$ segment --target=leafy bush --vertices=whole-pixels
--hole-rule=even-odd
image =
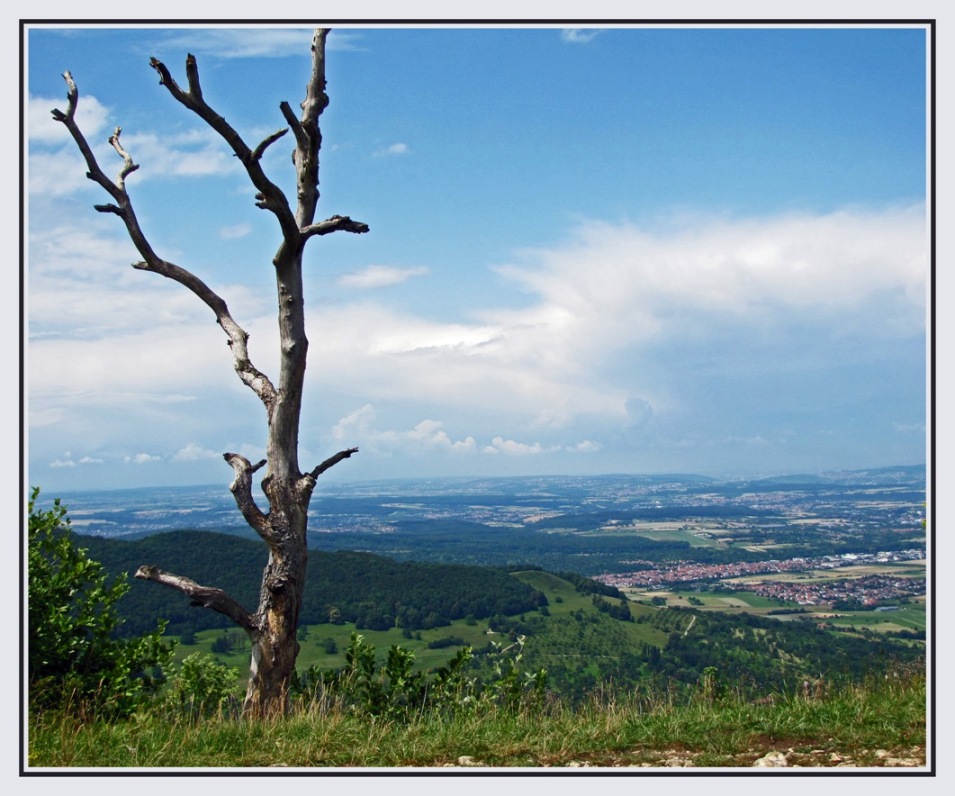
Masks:
[[[212,715],[231,705],[238,705],[238,695],[236,691],[236,680],[239,675],[238,669],[221,664],[211,655],[196,652],[186,657],[182,662],[180,671],[172,677],[169,698],[174,706],[179,710],[194,718]]]
[[[110,584],[103,566],[74,545],[66,510],[56,499],[51,510],[41,511],[35,506],[40,490],[34,487],[29,502],[28,555],[28,635],[29,702],[33,711],[54,708],[65,708],[127,716],[160,688],[164,680],[163,669],[171,660],[174,644],[162,642],[163,624],[142,637],[118,639],[114,632],[121,621],[114,605],[130,588],[123,578]]]
[[[470,645],[464,645],[446,665],[428,673],[414,671],[415,657],[413,650],[394,645],[390,648],[382,665],[377,664],[375,647],[358,634],[353,632],[346,654],[346,666],[336,671],[322,671],[314,666],[292,678],[292,695],[301,701],[303,708],[324,711],[342,708],[362,715],[382,717],[392,720],[408,721],[425,714],[453,715],[471,711],[479,705],[499,705],[510,712],[529,705],[539,705],[547,686],[547,674],[543,669],[533,672],[522,672],[520,665],[523,655],[524,637],[505,648],[491,642],[488,649],[476,658]],[[487,677],[479,677],[477,670],[483,666]]]

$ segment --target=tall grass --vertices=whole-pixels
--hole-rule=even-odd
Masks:
[[[554,698],[512,711],[490,702],[478,702],[471,709],[448,712],[426,711],[402,720],[370,716],[333,700],[318,701],[283,718],[270,721],[245,721],[222,713],[203,719],[160,712],[142,712],[115,724],[64,713],[41,713],[28,719],[29,767],[139,768],[396,767],[486,766],[493,767],[684,765],[719,767],[748,766],[770,750],[783,750],[806,765],[832,765],[834,759],[864,766],[881,764],[893,755],[924,758],[926,703],[925,672],[913,669],[813,696],[798,693],[777,695],[772,704],[754,704],[731,692],[719,694],[705,690],[680,702],[670,693],[619,696],[598,691],[588,703],[573,708]]]

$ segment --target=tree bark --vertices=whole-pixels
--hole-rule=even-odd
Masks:
[[[272,263],[276,277],[280,355],[279,377],[276,384],[252,365],[247,347],[248,335],[233,319],[224,300],[192,273],[157,256],[138,223],[124,180],[139,168],[120,143],[121,129],[117,127],[109,141],[124,163],[114,181],[105,176],[74,119],[79,93],[69,72],[64,74],[68,87],[68,111],[53,110],[53,118],[65,124],[88,164],[87,176],[110,194],[114,203],[94,206],[97,211],[119,215],[143,260],[132,267],[151,271],[181,283],[211,308],[227,337],[237,375],[257,395],[265,410],[268,427],[267,458],[254,465],[238,453],[222,454],[235,473],[230,487],[240,513],[269,547],[269,560],[263,574],[257,611],[248,612],[222,589],[202,586],[189,579],[144,564],[135,575],[182,592],[196,604],[224,614],[247,632],[252,643],[249,681],[243,711],[246,716],[265,717],[285,712],[288,705],[288,690],[299,648],[296,636],[307,567],[307,513],[316,480],[326,470],[358,451],[352,447],[333,455],[306,474],[299,469],[298,441],[308,344],[305,328],[302,271],[303,252],[308,239],[338,231],[366,233],[369,226],[340,214],[316,223],[315,214],[319,198],[320,115],[329,102],[325,90],[325,45],[328,29],[315,29],[312,40],[312,67],[300,118],[296,118],[287,102],[279,108],[289,127],[271,134],[251,150],[227,121],[208,105],[202,93],[196,59],[190,53],[186,60],[187,89],[180,88],[165,65],[153,57],[150,62],[170,96],[204,120],[230,146],[257,190],[255,205],[275,215],[282,237]],[[290,130],[296,142],[292,160],[296,171],[296,204],[294,212],[282,190],[267,177],[260,163],[263,152]],[[261,485],[269,504],[266,512],[258,506],[252,494],[253,473],[268,465]]]

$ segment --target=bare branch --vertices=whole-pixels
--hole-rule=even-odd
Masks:
[[[75,123],[75,115],[78,99],[78,91],[70,72],[63,74],[68,86],[68,106],[66,114],[58,110],[53,111],[54,118],[65,125],[85,158],[89,171],[87,176],[100,185],[112,196],[116,203],[93,205],[98,212],[115,214],[124,221],[131,240],[144,260],[134,264],[135,268],[154,272],[178,282],[188,288],[213,310],[218,322],[227,335],[232,352],[234,368],[242,381],[256,393],[270,412],[275,400],[276,390],[267,377],[255,368],[249,359],[247,346],[248,334],[234,321],[224,300],[192,273],[159,257],[152,248],[138,222],[132,203],[125,186],[125,177],[138,168],[120,142],[121,128],[117,127],[108,141],[123,160],[123,166],[115,181],[109,180],[101,169],[84,136]]]
[[[88,143],[76,124],[75,119],[75,114],[78,101],[78,90],[71,74],[68,70],[62,75],[68,86],[68,105],[66,113],[56,109],[51,110],[53,118],[65,125],[76,143],[87,164],[87,178],[97,183],[102,187],[122,206],[126,197],[124,188],[123,177],[130,172],[125,170],[130,166],[131,160],[127,164],[124,157],[124,167],[120,174],[115,182],[110,180],[101,169]],[[136,168],[132,166],[131,171]]]
[[[249,335],[233,319],[225,301],[206,285],[203,281],[187,270],[153,255],[149,261],[133,263],[134,268],[160,274],[181,284],[190,290],[214,311],[217,321],[228,337],[228,344],[232,352],[234,369],[242,382],[252,389],[270,413],[276,399],[276,391],[268,377],[252,365],[249,357],[247,344]],[[131,229],[130,233],[136,243],[136,238]]]
[[[211,609],[227,616],[250,634],[253,638],[259,634],[260,630],[253,616],[234,599],[221,589],[203,586],[188,578],[163,571],[154,566],[143,565],[139,567],[135,574],[136,579],[150,580],[180,591],[191,599],[193,605]]]
[[[222,456],[233,468],[236,477],[230,485],[230,490],[233,494],[238,508],[248,523],[263,539],[267,540],[271,538],[271,533],[268,516],[261,511],[257,505],[252,494],[252,475],[267,463],[264,459],[253,465],[244,457],[236,453],[226,453]]]
[[[267,148],[267,147],[282,137],[288,132],[288,128],[283,128],[265,138],[253,151],[251,156],[253,160],[259,161]]]
[[[296,148],[291,157],[297,173],[297,204],[296,217],[300,228],[306,228],[312,223],[319,198],[319,152],[322,140],[318,119],[329,103],[325,89],[326,85],[325,68],[325,42],[329,29],[315,29],[312,40],[312,72],[306,88],[306,96],[301,105],[303,112],[301,119],[297,120],[287,102],[280,103],[280,108],[296,139]]]
[[[309,140],[301,123],[295,115],[287,101],[280,102],[280,109],[284,117],[295,135],[298,149],[307,149],[309,145]],[[295,162],[296,155],[293,151],[293,162]]]
[[[164,86],[175,100],[195,113],[223,138],[243,164],[250,179],[262,198],[256,205],[272,212],[278,220],[286,242],[296,242],[299,238],[298,226],[285,195],[280,188],[269,180],[262,169],[259,160],[234,128],[205,102],[202,96],[196,59],[190,54],[187,58],[186,67],[189,91],[184,91],[172,77],[167,67],[155,57],[150,59],[150,65],[160,74],[160,84]],[[260,156],[265,147],[261,146],[256,150]]]
[[[369,227],[366,223],[354,221],[350,217],[336,215],[324,221],[309,225],[302,229],[301,231],[304,238],[329,234],[338,231],[345,231],[359,234],[369,232]]]
[[[108,141],[123,159],[124,165],[117,177],[115,182],[119,189],[125,191],[125,177],[131,173],[139,169],[138,165],[134,163],[131,157],[125,150],[120,143],[121,127],[117,126]]]
[[[199,79],[199,75],[197,63],[195,56],[189,52],[186,61],[186,69],[187,81],[189,85],[190,92],[196,100],[202,101],[202,92]]]
[[[352,454],[357,453],[359,449],[356,447],[341,451],[330,457],[315,468],[309,474],[313,480],[317,480],[320,475],[344,459],[350,458]]]

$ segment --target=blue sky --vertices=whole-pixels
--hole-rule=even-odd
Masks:
[[[321,218],[341,213],[369,223],[371,233],[311,239],[305,269],[311,350],[299,458],[309,467],[343,447],[359,446],[361,454],[326,474],[328,479],[487,474],[657,472],[750,475],[922,463],[926,456],[926,340],[929,252],[926,234],[926,34],[920,27],[413,28],[339,27],[328,38],[328,108],[322,118]],[[183,81],[186,52],[198,58],[205,98],[253,145],[283,125],[278,102],[299,106],[308,74],[308,29],[32,29],[28,54],[28,479],[46,491],[229,481],[223,450],[261,457],[265,440],[264,410],[233,373],[224,337],[208,310],[178,284],[128,267],[137,257],[117,218],[92,210],[106,195],[86,179],[82,160],[48,111],[66,106],[62,71],[71,70],[80,90],[80,122],[109,175],[119,167],[105,140],[116,125],[140,170],[126,181],[139,216],[158,254],[191,270],[216,289],[251,336],[250,352],[257,367],[275,374],[274,290],[270,261],[279,240],[273,218],[254,207],[252,186],[219,140],[166,93],[147,62],[155,54]],[[292,193],[288,147],[279,141],[265,159],[271,177]]]

